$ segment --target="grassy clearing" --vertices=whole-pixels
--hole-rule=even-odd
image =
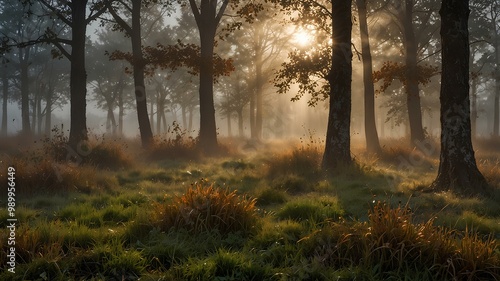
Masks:
[[[192,139],[183,141],[182,132],[176,131],[180,138],[160,140],[150,153],[142,154],[136,143],[97,139],[89,146],[95,154],[86,154],[78,163],[59,153],[64,140],[59,138],[40,144],[53,149],[16,150],[12,144],[0,144],[7,158],[1,163],[0,179],[6,181],[6,166],[16,164],[16,183],[19,189],[16,212],[18,223],[16,233],[17,266],[15,275],[2,270],[0,280],[274,280],[489,280],[500,279],[500,249],[497,241],[500,231],[500,191],[489,198],[461,198],[449,193],[421,193],[418,188],[431,182],[437,170],[436,154],[404,147],[394,141],[385,143],[384,153],[378,156],[355,151],[357,166],[345,168],[334,176],[323,174],[319,168],[322,144],[310,138],[284,151],[282,143],[257,144],[265,153],[250,152],[238,141],[221,157],[203,158],[192,149]],[[480,168],[493,184],[498,184],[500,150],[488,142],[477,153]],[[6,228],[7,212],[3,208],[0,212],[0,240],[6,241],[8,233]],[[4,250],[0,254],[0,266],[6,265],[6,254]],[[6,204],[5,193],[0,198],[1,204]]]

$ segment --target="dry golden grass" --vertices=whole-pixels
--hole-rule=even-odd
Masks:
[[[198,233],[215,229],[222,233],[241,231],[246,232],[251,231],[255,226],[257,220],[257,216],[255,206],[256,200],[245,197],[238,196],[235,190],[231,191],[226,188],[219,188],[202,180],[195,183],[181,196],[175,197],[172,202],[164,203],[160,203],[155,206],[153,221],[159,225],[162,229],[167,230],[174,228],[182,228],[193,232]]]

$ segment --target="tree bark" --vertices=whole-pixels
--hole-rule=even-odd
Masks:
[[[243,118],[243,108],[241,108],[237,111],[238,119],[238,125],[239,137],[242,138],[244,137],[244,133]]]
[[[49,88],[46,94],[46,105],[45,109],[46,113],[45,118],[45,135],[50,138],[51,134],[51,121],[52,105],[53,101],[52,100],[52,94],[54,87],[52,81],[50,81]]]
[[[258,140],[262,139],[263,121],[263,84],[265,83],[263,78],[262,69],[263,60],[262,55],[262,51],[258,46],[255,49],[255,75],[255,133],[254,137]],[[260,41],[260,38],[255,39]]]
[[[19,54],[21,89],[21,111],[22,127],[21,134],[25,137],[31,136],[31,127],[29,117],[30,119],[29,100],[29,87],[28,66],[28,62],[30,50],[29,46],[24,48],[19,48]]]
[[[361,42],[362,50],[363,72],[364,94],[364,112],[366,147],[367,151],[371,153],[379,153],[381,150],[376,126],[375,111],[375,93],[372,75],[373,72],[372,67],[372,61],[369,38],[367,20],[367,7],[366,0],[357,0],[358,15],[360,27]]]
[[[325,149],[322,164],[323,169],[332,172],[340,165],[348,165],[352,163],[350,151],[350,130],[351,96],[352,62],[351,39],[352,24],[351,17],[351,0],[332,0],[332,58],[332,64],[329,76],[330,92],[328,125],[327,129]]]
[[[131,38],[133,58],[133,72],[137,113],[140,133],[142,146],[143,148],[147,148],[151,146],[153,142],[153,135],[149,118],[148,119],[147,104],[146,91],[144,79],[144,71],[145,63],[142,55],[141,30],[141,10],[142,0],[132,0],[132,15]]]
[[[419,93],[417,63],[417,42],[415,37],[412,18],[413,12],[414,0],[405,0],[405,15],[403,18],[403,23],[405,47],[406,57],[405,55],[406,67],[406,80],[407,102],[410,130],[410,139],[412,144],[423,141],[425,137],[422,122],[421,103]]]
[[[119,136],[123,136],[123,127],[124,107],[124,103],[123,99],[124,89],[124,81],[123,72],[120,77],[118,89],[118,106],[119,110],[118,115],[118,132]]]
[[[256,125],[256,113],[255,115],[256,109],[256,100],[255,96],[256,96],[255,92],[251,91],[250,94],[249,111],[250,131],[250,136],[252,139],[256,139],[257,137],[256,130],[257,132]]]
[[[6,62],[3,62],[2,81],[3,88],[2,93],[3,91],[2,104],[2,119],[1,136],[6,137],[7,135],[7,114],[8,106],[7,108],[8,102],[8,95],[9,83],[7,75],[7,66]]]
[[[493,132],[493,136],[497,137],[499,136],[500,116],[500,58],[500,35],[498,34],[499,30],[497,28],[497,23],[496,21],[497,17],[492,17],[492,29],[493,29],[495,57],[496,64],[494,74],[495,72],[495,85],[496,87],[494,99],[494,105]],[[493,3],[491,7],[493,9]]]
[[[86,29],[86,18],[87,0],[73,0],[71,4],[72,30],[71,68],[70,71],[70,125],[69,144],[74,150],[82,143],[80,142],[88,140],[86,118],[86,84],[87,76],[85,68],[85,51]]]
[[[437,177],[431,186],[435,190],[449,190],[465,195],[471,195],[486,192],[487,182],[477,167],[471,140],[470,105],[469,92],[469,40],[468,29],[469,5],[468,0],[443,0],[440,12],[441,18],[442,64],[440,99],[441,147],[439,168]]]
[[[213,92],[214,71],[213,66],[213,56],[215,41],[215,34],[218,23],[216,16],[217,0],[201,0],[199,17],[196,21],[199,29],[201,49],[200,76],[199,98],[200,100],[200,120],[199,143],[201,149],[206,153],[210,154],[216,152],[218,147],[217,136],[217,131],[215,117],[214,97]]]
[[[471,135],[473,139],[477,137],[477,120],[478,116],[477,105],[477,78],[472,78],[471,81],[470,89],[471,95]]]

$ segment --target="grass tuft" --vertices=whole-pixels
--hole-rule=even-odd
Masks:
[[[185,194],[179,197],[175,197],[172,202],[160,204],[156,205],[156,212],[154,219],[162,229],[167,230],[171,228],[183,228],[197,233],[216,229],[222,233],[226,233],[238,231],[250,231],[255,227],[257,220],[255,205],[256,200],[236,195],[236,191],[215,187],[214,184],[209,184],[204,180],[195,183],[187,190]]]

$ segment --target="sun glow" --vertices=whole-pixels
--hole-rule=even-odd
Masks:
[[[315,31],[310,29],[302,28],[298,28],[294,33],[293,38],[293,42],[299,46],[302,47],[308,46],[312,44],[313,44]]]

